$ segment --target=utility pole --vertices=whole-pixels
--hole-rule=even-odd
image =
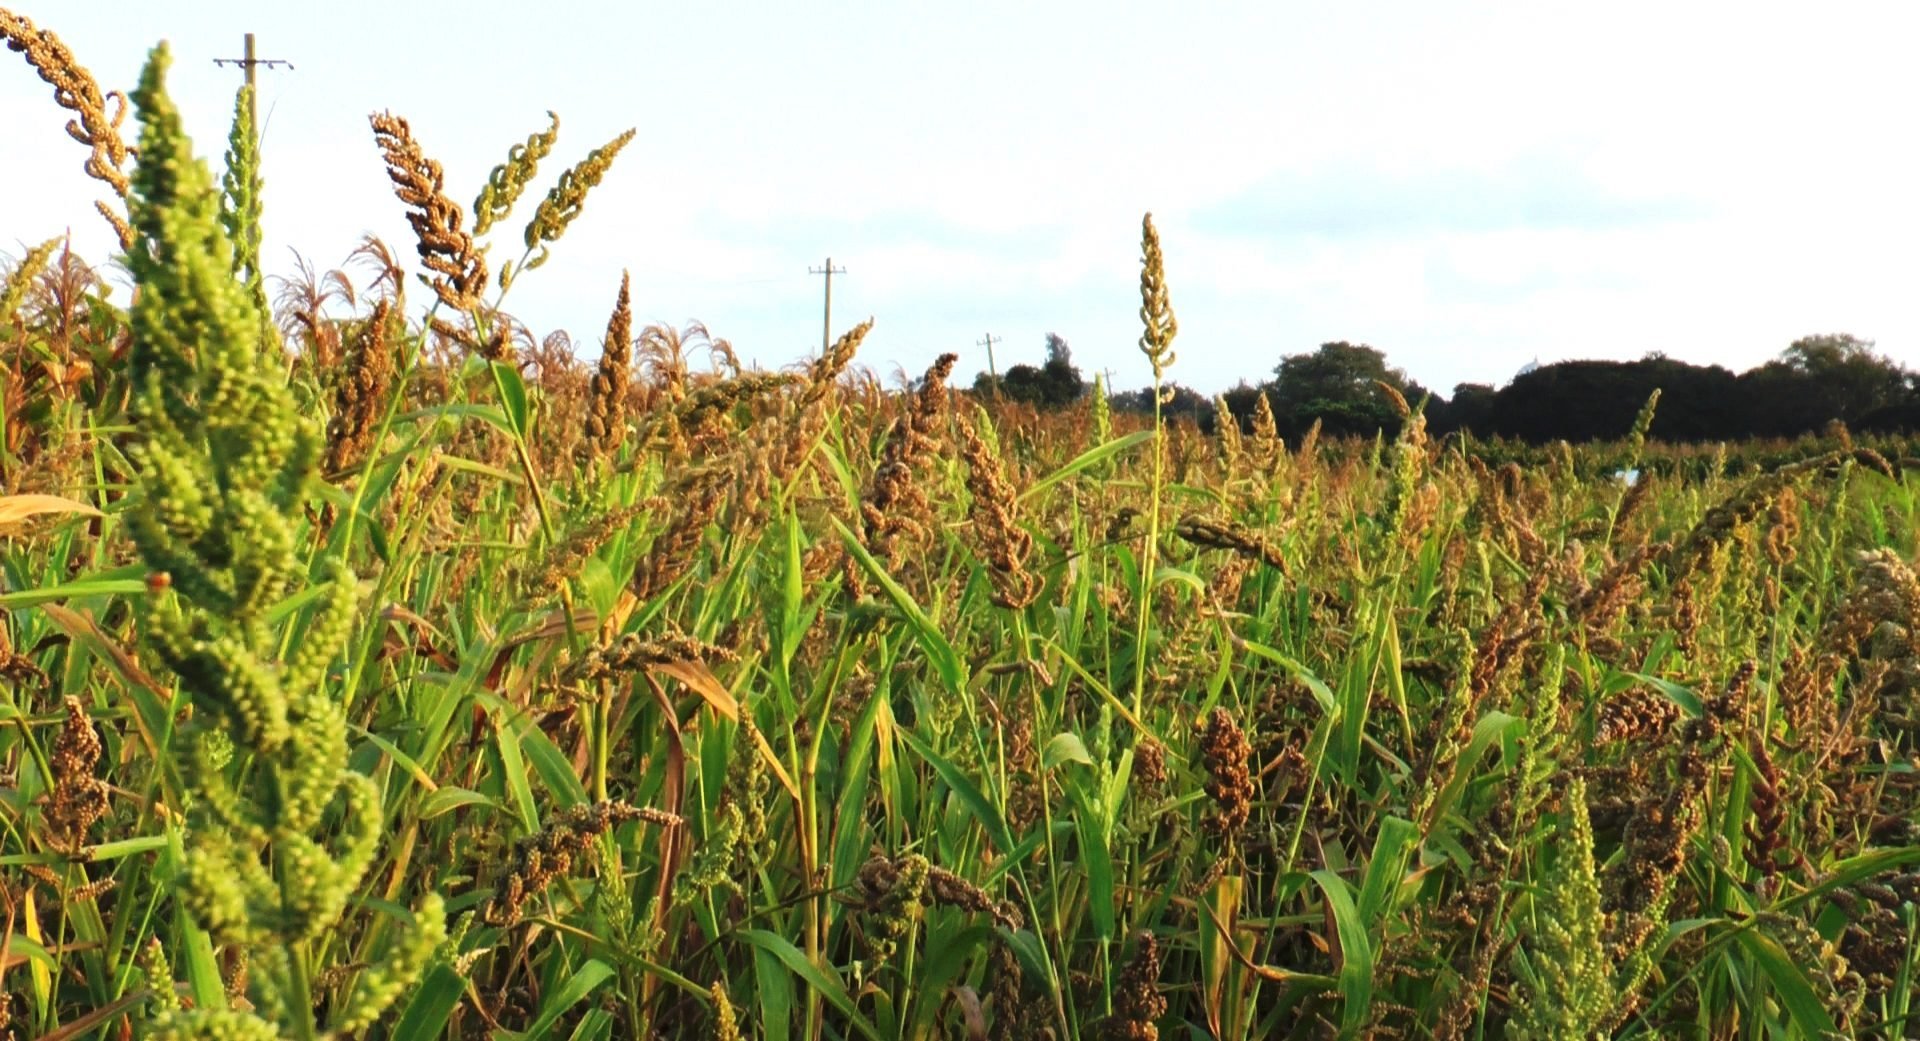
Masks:
[[[991,385],[997,394],[999,387],[999,380],[994,358],[993,345],[1004,339],[987,332],[982,340],[977,342],[976,346],[984,346],[987,352]]]
[[[246,86],[251,89],[256,87],[256,68],[261,67],[294,69],[293,64],[289,61],[277,59],[264,59],[257,57],[255,33],[247,32],[244,37],[243,58],[215,58],[214,63],[218,66],[234,65],[243,68]],[[255,91],[254,125],[251,129],[256,143],[259,137],[258,120],[258,95]]]
[[[825,276],[825,291],[822,350],[823,356],[831,347],[831,284],[833,275],[846,273],[845,267],[835,268],[829,255],[821,268],[809,268],[809,274],[821,274]]]

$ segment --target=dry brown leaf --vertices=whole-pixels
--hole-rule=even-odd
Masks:
[[[29,518],[42,515],[77,514],[92,516],[101,516],[100,511],[90,505],[60,496],[41,494],[0,495],[0,534],[9,534],[21,526]]]

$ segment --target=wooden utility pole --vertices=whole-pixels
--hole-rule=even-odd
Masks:
[[[1004,339],[988,332],[976,345],[986,347],[991,384],[997,392],[999,383],[994,357],[993,347],[995,343],[1000,342]]]
[[[243,58],[217,58],[213,60],[217,66],[233,65],[243,68],[246,86],[251,89],[256,87],[256,68],[261,67],[294,69],[293,64],[289,61],[277,59],[264,59],[257,57],[255,33],[247,32],[244,37]],[[255,102],[253,106],[254,116],[253,137],[257,142],[259,137],[258,118],[258,97],[256,89],[254,93]]]
[[[845,267],[835,268],[829,255],[821,268],[809,268],[809,274],[821,274],[825,276],[825,299],[824,303],[822,351],[823,355],[830,349],[832,339],[831,316],[831,284],[833,275],[846,273]]]

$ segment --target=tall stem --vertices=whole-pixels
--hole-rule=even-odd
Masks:
[[[1163,476],[1162,467],[1165,434],[1161,400],[1162,383],[1156,366],[1154,389],[1154,431],[1147,533],[1140,561],[1140,578],[1135,596],[1138,604],[1134,670],[1133,711],[1136,718],[1143,718],[1147,646],[1151,618],[1153,583],[1156,561]]]

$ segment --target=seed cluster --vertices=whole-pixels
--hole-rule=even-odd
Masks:
[[[335,387],[334,415],[328,423],[325,468],[328,473],[339,473],[360,462],[369,451],[389,400],[389,391],[395,372],[392,338],[393,311],[389,301],[380,300],[353,339]]]
[[[1245,733],[1227,710],[1216,707],[1208,716],[1200,738],[1199,746],[1207,777],[1204,789],[1213,807],[1205,822],[1207,832],[1221,839],[1228,839],[1237,834],[1249,818],[1256,790],[1249,769],[1251,747]]]
[[[664,828],[680,827],[682,820],[673,814],[616,801],[605,801],[575,806],[550,819],[540,831],[515,842],[510,860],[484,910],[487,922],[509,927],[522,919],[526,900],[544,890],[555,879],[569,874],[575,857],[586,851],[594,840],[621,822],[642,821]]]
[[[950,353],[941,355],[927,371],[910,408],[900,414],[889,433],[860,509],[867,548],[885,563],[897,566],[905,549],[903,538],[922,539],[928,535],[924,520],[930,505],[916,473],[940,447],[937,435],[946,410],[948,395],[946,383],[959,356]],[[849,584],[858,589],[858,578],[849,570]]]
[[[388,176],[400,201],[409,207],[408,220],[415,233],[418,253],[424,266],[437,275],[429,282],[442,303],[456,311],[467,311],[477,307],[488,276],[484,254],[476,247],[471,234],[462,228],[464,215],[460,207],[446,194],[442,164],[427,157],[415,138],[407,121],[390,113],[376,113],[369,117],[375,138],[385,157]]]
[[[128,110],[125,97],[116,91],[103,92],[94,78],[53,31],[37,27],[30,19],[0,7],[0,38],[10,50],[23,55],[43,80],[54,88],[55,102],[76,116],[65,125],[68,135],[91,151],[83,167],[87,175],[106,184],[116,195],[125,198],[131,185],[125,168],[132,151],[118,132]],[[96,203],[96,209],[115,229],[123,249],[132,249],[135,235],[126,221],[103,203]]]
[[[86,843],[89,830],[108,815],[110,809],[107,785],[95,774],[102,751],[102,745],[84,705],[78,698],[69,696],[64,699],[66,719],[54,743],[51,757],[54,791],[46,810],[46,821],[55,846],[69,853],[78,854]]]
[[[961,423],[961,451],[969,466],[968,488],[971,496],[970,514],[994,590],[992,601],[999,606],[1017,611],[1036,601],[1044,587],[1044,579],[1027,570],[1026,563],[1033,550],[1033,537],[1018,523],[1016,495],[1006,480],[996,452],[992,451],[971,424]]]
[[[624,273],[613,313],[609,318],[598,368],[591,382],[591,403],[585,430],[587,440],[596,456],[611,456],[625,438],[626,406],[631,378],[632,318],[630,296],[630,277]]]
[[[1118,1041],[1156,1041],[1160,1037],[1157,1021],[1167,1013],[1168,1003],[1159,990],[1162,960],[1157,938],[1151,933],[1142,933],[1138,939],[1136,952],[1121,973],[1115,989],[1113,1014],[1107,1022],[1105,1035]]]

